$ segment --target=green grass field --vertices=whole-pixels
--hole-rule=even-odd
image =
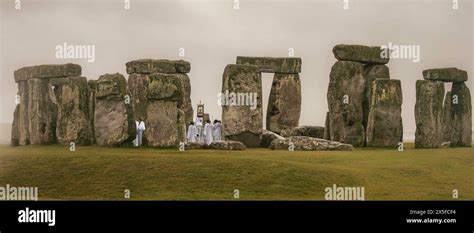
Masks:
[[[129,188],[132,200],[233,200],[233,190],[239,189],[241,200],[324,200],[325,188],[333,185],[350,187],[359,186],[365,187],[365,200],[452,200],[453,189],[459,190],[459,199],[474,199],[474,148],[414,150],[410,144],[405,151],[374,149],[360,149],[350,152],[304,152],[274,151],[266,149],[249,149],[245,151],[190,150],[185,152],[169,149],[156,149],[114,148],[95,146],[77,147],[75,152],[70,152],[67,145],[12,147],[0,145],[0,186],[36,186],[39,190],[39,199],[70,200],[124,200],[124,190]]]

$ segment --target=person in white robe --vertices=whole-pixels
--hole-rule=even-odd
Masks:
[[[196,119],[196,123],[195,127],[196,125],[197,135],[197,142],[202,143],[203,141],[203,129],[202,120],[199,118]]]
[[[191,122],[188,127],[187,134],[187,142],[196,142],[196,138],[197,132],[196,125],[195,127],[194,122]]]
[[[139,121],[136,121],[137,131],[136,146],[139,147],[142,145],[142,140],[143,134],[146,129],[145,124],[143,120],[144,119],[139,119]]]
[[[217,120],[214,120],[213,130],[214,134],[214,141],[218,141],[222,140],[221,137],[221,122]]]
[[[211,124],[210,120],[207,120],[207,121],[204,127],[204,131],[203,133],[204,139],[204,143],[206,143],[208,145],[212,143],[213,139],[213,128]]]

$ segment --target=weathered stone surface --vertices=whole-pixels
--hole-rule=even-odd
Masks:
[[[94,116],[95,136],[98,145],[116,145],[131,144],[131,142],[136,136],[136,127],[132,118],[133,116],[130,104],[125,104],[126,86],[126,81],[123,75],[116,73],[118,74],[107,74],[100,76],[97,82],[97,86],[95,108]]]
[[[187,142],[185,145],[185,149],[187,150],[198,149],[202,149],[206,148],[207,144],[203,143],[195,142]]]
[[[291,130],[292,129],[282,129],[280,133],[281,136],[285,138],[290,136]]]
[[[127,84],[130,94],[133,111],[133,120],[143,119],[147,119],[147,109],[148,97],[147,99],[149,80],[147,74],[141,74],[133,73],[129,75]]]
[[[330,123],[329,112],[327,112],[326,115],[325,123],[324,134],[324,139],[329,140],[330,140]]]
[[[230,140],[243,142],[248,147],[260,147],[260,137],[263,128],[262,99],[261,74],[259,70],[256,66],[244,65],[227,65],[223,74],[222,90],[223,94],[227,91],[231,93],[257,93],[257,101],[256,108],[252,109],[252,106],[222,105],[223,134],[226,140]]]
[[[34,78],[28,80],[29,99],[28,104],[28,109],[29,123],[28,121],[30,142],[32,144],[48,144],[56,142],[56,131],[57,109],[53,92],[49,79],[44,79]]]
[[[192,109],[190,101],[190,86],[186,86],[190,83],[184,84],[182,83],[187,81],[187,75],[183,74],[172,74],[154,73],[149,76],[149,82],[147,96],[148,102],[147,106],[146,121],[150,123],[150,127],[157,127],[157,130],[153,129],[148,132],[145,131],[145,136],[150,146],[159,147],[169,147],[178,145],[180,141],[185,142],[186,122],[186,113],[189,117],[189,108]],[[192,111],[190,116],[192,119]],[[159,132],[163,130],[165,132]]]
[[[20,106],[18,105],[16,105],[14,113],[14,119],[12,125],[11,140],[10,145],[13,146],[18,146],[19,144],[19,116]]]
[[[255,65],[259,67],[260,72],[279,73],[301,73],[301,66],[302,62],[301,58],[286,57],[282,58],[264,57],[250,57],[238,56],[235,64],[244,65]]]
[[[338,61],[349,61],[358,62],[366,64],[385,64],[389,62],[389,56],[382,58],[382,51],[383,51],[381,47],[373,47],[358,45],[346,45],[340,44],[342,45],[336,45],[333,49],[333,53]]]
[[[367,146],[372,147],[391,147],[396,148],[399,142],[403,142],[403,127],[401,114],[403,98],[400,80],[380,79],[376,79],[373,83],[372,101],[368,120],[368,124],[366,132],[367,138]]]
[[[246,148],[246,147],[242,142],[236,141],[214,141],[206,147],[209,149],[224,150],[245,150]]]
[[[173,74],[155,73],[149,75],[149,83],[147,96],[148,100],[162,100],[169,101],[182,102],[183,94],[181,80],[177,75]]]
[[[147,104],[147,119],[145,120],[146,128],[144,135],[146,139],[148,146],[155,147],[174,147],[179,145],[180,140],[184,142],[180,133],[180,125],[178,125],[179,110],[176,101],[152,100]]]
[[[246,146],[241,142],[237,141],[213,141],[212,143],[208,145],[204,143],[193,142],[189,142],[185,144],[185,148],[186,150],[199,149],[204,149],[225,150],[245,150]]]
[[[363,104],[363,112],[364,116],[363,121],[364,128],[367,129],[367,123],[369,115],[371,103],[372,103],[371,99],[372,95],[373,84],[374,80],[379,79],[390,79],[390,77],[389,68],[385,65],[366,65],[364,68],[364,76],[366,80],[364,101]]]
[[[56,135],[59,143],[68,143],[73,142],[80,145],[88,145],[92,143],[91,141],[92,135],[90,124],[89,93],[87,79],[84,77],[69,77],[67,78],[62,78],[59,80],[51,80],[55,90],[54,90],[58,107],[58,113]]]
[[[89,96],[88,100],[89,104],[89,109],[91,134],[91,143],[94,144],[96,143],[95,136],[95,122],[94,124],[95,107],[96,103],[95,99],[97,88],[97,80],[88,80]]]
[[[444,96],[444,83],[439,81],[421,80],[417,80],[416,85],[416,93],[415,116],[416,125],[415,140],[415,148],[439,148],[443,140],[442,135],[443,102]]]
[[[191,99],[191,87],[190,78],[185,74],[179,74],[177,75],[181,82],[181,90],[182,92],[181,99],[178,103],[179,108],[184,112],[184,120],[187,124],[192,121],[193,121],[193,109]]]
[[[271,131],[278,133],[286,129],[291,129],[298,126],[301,110],[301,82],[298,74],[286,74],[276,73],[274,76],[270,93],[268,104],[266,120],[266,128]]]
[[[365,93],[364,93],[366,82],[364,75],[364,65],[360,63],[347,61],[338,61],[332,68],[330,75],[330,80],[327,97],[328,99],[330,126],[330,139],[333,141],[338,141],[344,143],[348,143],[357,147],[363,146],[365,141],[365,129],[363,125],[363,104]]]
[[[16,82],[22,81],[26,81],[33,78],[56,78],[72,76],[81,76],[81,67],[80,65],[68,63],[69,64],[51,65],[43,65],[27,67],[24,67],[15,71],[14,76]]]
[[[191,68],[190,63],[186,61],[181,60],[171,61],[173,60],[160,59],[156,60],[152,59],[139,59],[141,60],[136,60],[126,63],[126,69],[128,74],[136,73],[140,74],[163,73],[169,74],[178,73],[189,73]]]
[[[146,74],[139,74],[133,73],[129,75],[128,86],[131,96],[134,115],[134,119],[147,118],[146,110],[149,99],[177,101],[178,103],[178,108],[184,112],[184,121],[190,123],[193,119],[193,110],[191,100],[191,86],[189,77],[185,74],[174,74],[154,73],[150,75]]]
[[[293,128],[290,132],[290,136],[304,136],[318,138],[324,139],[324,133],[325,129],[324,127],[316,126],[300,126]]]
[[[263,130],[263,132],[261,136],[261,143],[260,147],[264,148],[268,148],[273,140],[276,139],[283,139],[285,138],[273,132],[267,130]]]
[[[176,123],[177,125],[177,140],[179,143],[184,142],[186,142],[186,132],[187,128],[186,126],[187,124],[185,120],[185,112],[180,109],[178,109],[178,114]]]
[[[453,97],[457,98],[457,102],[453,102],[451,106],[452,126],[451,143],[451,147],[471,147],[472,143],[472,114],[471,95],[469,89],[464,82],[453,82],[451,93]]]
[[[29,123],[29,116],[28,112],[29,106],[29,93],[28,82],[26,81],[19,81],[18,84],[18,93],[20,97],[19,111],[18,116],[19,120],[18,125],[18,137],[19,145],[26,145],[30,144]]]
[[[468,77],[468,75],[466,71],[455,68],[440,68],[436,69],[432,69],[424,70],[423,73],[423,78],[427,80],[441,81],[446,82],[463,82],[467,81]]]
[[[96,99],[120,99],[127,95],[127,87],[125,78],[121,74],[117,73],[115,74],[107,74],[101,75],[97,81],[97,86]]]
[[[452,100],[451,90],[450,92],[449,90],[446,94],[444,101],[443,110],[443,117],[442,128],[443,142],[450,142],[451,140],[451,136],[453,129],[451,112],[452,104],[451,106]]]
[[[294,146],[294,150],[297,151],[301,150],[302,151],[330,150],[351,151],[354,147],[351,145],[327,140],[323,139],[310,137],[300,136],[294,136],[284,139],[276,139],[271,142],[270,148],[274,150],[288,150],[291,142]]]

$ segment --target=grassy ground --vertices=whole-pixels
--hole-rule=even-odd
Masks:
[[[273,151],[265,149],[249,149],[245,151],[228,151],[196,150],[181,152],[174,150],[119,148],[112,148],[95,146],[77,147],[75,152],[69,152],[69,147],[64,145],[13,147],[0,145],[0,186],[35,186],[39,188],[39,199],[82,200],[124,200],[124,189],[131,190],[131,199],[164,200],[233,200],[233,189],[240,190],[240,199],[265,200],[324,200],[324,189],[335,184],[339,186],[365,186],[365,200],[452,200],[452,189],[459,189],[459,199],[474,199],[474,148],[417,150],[411,149],[411,144],[403,153],[396,150],[370,149],[360,149],[350,152],[305,152]]]

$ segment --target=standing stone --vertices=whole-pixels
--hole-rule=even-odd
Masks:
[[[147,93],[150,80],[150,74],[156,73],[167,74],[172,74],[181,79],[181,89],[183,93],[177,107],[184,112],[184,121],[188,123],[193,121],[193,111],[191,99],[191,86],[189,76],[186,74],[189,73],[191,68],[190,63],[182,60],[175,61],[162,59],[157,60],[151,59],[141,59],[126,63],[127,71],[130,75],[128,79],[128,85],[131,95],[134,115],[134,119],[147,118]]]
[[[20,98],[19,110],[18,117],[18,139],[19,145],[30,145],[29,122],[28,106],[29,100],[29,93],[28,82],[26,81],[18,81],[18,90]]]
[[[364,145],[365,139],[365,129],[363,125],[363,104],[365,93],[364,93],[366,82],[364,76],[364,66],[362,63],[346,61],[338,61],[332,68],[330,75],[330,80],[327,97],[328,99],[330,126],[330,140],[351,144],[356,147],[360,147]]]
[[[177,125],[177,131],[178,135],[177,138],[178,143],[182,143],[186,142],[186,136],[187,124],[185,120],[186,118],[184,111],[183,111],[180,109],[178,109],[178,115],[176,123]]]
[[[29,100],[28,104],[29,126],[29,135],[31,144],[48,144],[56,142],[56,129],[57,109],[52,88],[50,84],[50,80],[45,78],[33,78],[28,80]]]
[[[222,108],[223,134],[226,140],[231,140],[243,142],[247,147],[260,147],[260,137],[263,128],[262,99],[262,93],[261,74],[257,66],[247,65],[235,65],[231,64],[226,66],[223,77],[222,93],[229,93],[229,102],[227,103],[223,99]],[[254,103],[255,108],[251,106],[236,106],[238,93],[257,94],[257,103]]]
[[[452,106],[452,98],[451,91],[448,91],[444,100],[443,111],[443,124],[442,128],[443,142],[450,142],[453,129],[452,122],[451,110]]]
[[[301,72],[301,68],[302,62],[301,58],[289,57],[278,58],[268,57],[250,57],[238,56],[236,60],[236,64],[241,65],[253,65],[257,66],[260,72],[279,73],[291,73],[293,74]]]
[[[107,74],[100,76],[97,82],[97,89],[94,115],[95,133],[95,137],[98,145],[120,145],[130,143],[136,136],[136,127],[132,117],[133,117],[130,104],[125,104],[125,97],[127,94],[127,90],[126,81],[123,75],[118,73],[114,74]]]
[[[16,105],[14,113],[14,119],[12,125],[11,140],[10,145],[13,146],[18,146],[19,144],[19,116],[20,106],[18,105]]]
[[[59,143],[67,143],[74,142],[80,145],[90,145],[92,136],[90,123],[89,90],[87,80],[85,77],[69,77],[67,78],[61,78],[57,81],[64,81],[65,83],[61,85],[58,83],[57,87],[54,83],[55,88],[56,98],[58,106],[58,116],[56,132],[57,138]],[[56,81],[53,78],[52,82]]]
[[[18,85],[18,92],[20,97],[20,101],[18,113],[18,145],[39,144],[46,144],[56,142],[56,115],[57,111],[56,100],[50,81],[51,78],[63,78],[69,76],[81,76],[81,69],[80,65],[68,63],[69,64],[51,65],[43,65],[20,68],[14,72],[14,78]]]
[[[294,151],[322,151],[326,150],[345,151],[351,151],[355,148],[351,145],[338,142],[331,141],[323,139],[303,136],[290,136],[292,137],[281,139],[276,139],[271,142],[269,148],[273,150],[288,150],[289,146],[294,146]]]
[[[147,128],[145,131],[144,136],[146,139],[148,146],[153,147],[170,147],[177,146],[179,142],[180,138],[178,130],[179,128],[177,123],[178,119],[179,110],[177,106],[177,102],[173,101],[158,101],[150,101],[147,107],[148,118],[146,120],[146,124]]]
[[[147,117],[145,121],[147,128],[144,133],[148,146],[155,147],[171,147],[178,146],[181,140],[184,142],[183,126],[185,129],[184,114],[178,107],[178,102],[182,100],[183,92],[180,78],[176,75],[172,74],[153,73],[149,77],[149,84],[147,97],[148,101],[147,108]]]
[[[402,142],[403,136],[403,127],[401,114],[403,98],[400,80],[376,79],[373,83],[372,101],[368,121],[368,125],[366,134],[367,136],[367,146],[372,147],[389,147],[396,148],[399,142]]]
[[[194,120],[193,119],[193,111],[191,99],[191,88],[190,79],[188,75],[184,74],[177,74],[177,77],[180,79],[181,83],[181,87],[182,93],[181,97],[182,97],[178,104],[181,111],[182,109],[184,116],[183,120],[187,124]]]
[[[453,99],[451,107],[452,125],[451,143],[451,147],[471,147],[472,141],[472,110],[470,90],[469,89],[464,82],[454,82],[452,88],[451,92]]]
[[[94,124],[95,107],[96,103],[95,98],[97,90],[97,80],[88,80],[89,96],[88,100],[89,104],[89,111],[90,119],[89,117],[90,122],[91,134],[91,142],[92,144],[96,144],[95,133],[95,122]]]
[[[372,101],[371,101],[373,90],[373,84],[374,80],[379,79],[390,79],[390,77],[389,68],[385,65],[366,65],[364,68],[364,76],[366,80],[365,91],[365,93],[363,105],[363,112],[364,116],[363,121],[364,128],[367,129],[367,123],[369,115],[371,105]]]
[[[147,74],[141,74],[133,73],[129,75],[127,85],[128,83],[128,88],[130,92],[131,101],[133,110],[133,120],[143,119],[147,119],[147,105],[148,101],[147,96],[149,81]]]
[[[290,130],[298,125],[301,111],[301,83],[298,74],[288,74],[276,73],[274,76],[270,93],[268,104],[266,120],[266,128],[271,131],[280,134],[282,130]]]
[[[328,111],[326,114],[325,124],[324,131],[324,139],[329,140],[330,140],[330,120],[329,115],[330,115]]]
[[[415,148],[436,148],[441,146],[443,140],[442,133],[443,104],[444,94],[444,83],[439,81],[421,80],[417,80],[416,85],[416,93],[415,116],[416,125],[415,140]]]
[[[333,53],[338,61],[349,61],[358,62],[366,64],[387,64],[389,61],[389,53],[383,53],[389,51],[387,50],[384,51],[381,47],[373,47],[358,45],[336,45],[333,49]]]

